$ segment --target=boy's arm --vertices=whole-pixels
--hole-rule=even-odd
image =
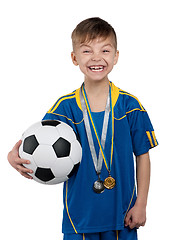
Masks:
[[[127,214],[126,218],[125,219],[125,226],[129,226],[131,229],[135,227],[138,228],[141,226],[144,226],[146,221],[146,209],[148,193],[149,189],[150,179],[150,162],[149,153],[149,152],[136,157],[137,180],[137,199],[135,205],[130,210]]]

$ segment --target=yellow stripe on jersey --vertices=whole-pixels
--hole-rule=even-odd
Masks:
[[[118,230],[116,230],[117,240],[118,240]]]
[[[154,147],[154,145],[152,141],[151,135],[149,131],[146,131],[146,133],[148,137],[151,147]]]
[[[80,95],[81,87],[80,88],[76,90],[75,95],[77,104],[81,111],[82,111],[81,103],[80,99]]]
[[[119,93],[123,95],[127,95],[132,97],[137,100],[140,106],[142,111],[146,111],[145,110],[142,105],[138,99],[138,98],[131,94],[120,89],[119,88]]]
[[[112,108],[112,136],[111,151],[111,164],[112,166],[113,154],[113,147],[114,143],[113,145],[114,135],[114,107],[118,99],[119,95],[119,90],[114,84],[110,82],[111,90],[111,96],[112,100],[111,98]]]
[[[134,111],[141,111],[146,112],[146,110],[142,110],[138,108],[136,108],[127,112],[126,113],[126,114],[130,113]]]
[[[111,90],[112,104],[113,109],[118,99],[119,95],[120,92],[118,87],[116,87],[111,81],[110,86],[111,86]]]
[[[76,234],[78,234],[78,233],[73,223],[69,213],[67,201],[68,187],[68,180],[66,183],[66,195],[65,200],[66,208],[69,219]]]
[[[156,146],[158,145],[154,131],[152,131],[152,135],[154,140],[155,147]]]
[[[125,214],[125,218],[130,208],[134,195],[136,187],[136,185],[134,185],[134,187],[131,199],[126,212]]]
[[[50,109],[47,113],[53,113],[57,108],[61,102],[67,99],[75,98],[75,93],[70,93],[72,94],[68,94],[60,98]]]
[[[122,116],[124,117],[119,118],[119,119],[114,117],[115,120],[121,120],[127,116],[127,115]]]
[[[53,113],[52,114],[59,116],[64,117],[70,121],[74,124],[77,125],[83,122],[84,118],[81,118],[83,119],[79,122],[75,122],[70,118],[69,118],[66,116],[61,114]]]

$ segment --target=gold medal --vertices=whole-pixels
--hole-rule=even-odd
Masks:
[[[113,189],[115,187],[116,183],[115,179],[110,176],[108,177],[104,180],[104,184],[105,188],[109,189]]]

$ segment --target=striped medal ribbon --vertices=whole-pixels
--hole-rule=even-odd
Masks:
[[[112,107],[110,108],[110,105],[112,106],[111,99],[111,86],[110,88],[107,100],[104,117],[103,124],[101,139],[100,141],[99,136],[99,135],[93,119],[90,107],[87,96],[85,91],[84,84],[83,84],[81,88],[80,95],[80,99],[83,112],[85,127],[89,145],[92,157],[96,172],[98,176],[98,180],[94,182],[93,186],[93,190],[97,193],[101,193],[106,189],[104,188],[111,189],[115,186],[115,179],[111,177],[110,172],[112,163],[112,159],[111,159],[110,160],[110,165],[108,162],[104,151],[105,145],[108,126],[110,109],[111,111],[112,112]],[[90,125],[89,118],[90,118],[91,123],[97,139],[99,146],[100,150],[98,160],[97,157],[93,139]],[[107,169],[109,173],[109,177],[104,180],[104,182],[101,180],[100,175],[102,167],[103,159],[104,161]],[[113,150],[113,136],[112,139],[111,158],[112,158]]]

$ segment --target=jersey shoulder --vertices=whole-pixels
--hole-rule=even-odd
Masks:
[[[136,110],[142,111],[146,111],[145,110],[143,106],[137,97],[128,92],[125,91],[121,89],[119,89],[119,92],[120,98],[123,104],[126,108],[126,113],[129,113]]]

